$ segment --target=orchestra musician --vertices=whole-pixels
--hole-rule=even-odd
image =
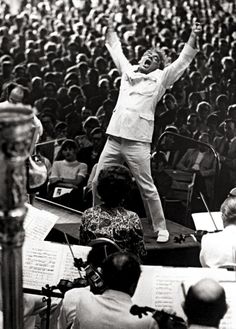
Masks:
[[[212,279],[206,278],[201,280],[194,285],[190,287],[188,291],[183,305],[183,309],[187,317],[188,327],[190,329],[215,329],[219,328],[220,321],[224,316],[227,310],[226,297],[224,289],[219,283]]]
[[[137,258],[133,254],[125,252],[116,252],[109,255],[102,264],[102,275],[106,288],[102,294],[93,294],[89,289],[81,288],[71,290],[65,295],[59,319],[59,324],[58,329],[76,329],[80,328],[87,329],[113,329],[117,328],[136,329],[158,329],[159,327],[156,321],[150,315],[142,318],[134,317],[130,312],[132,302],[131,298],[135,291],[141,273],[141,269]]]
[[[236,232],[236,188],[232,189],[229,194],[229,195],[223,203],[220,209],[222,215],[224,230],[214,233],[209,233],[203,236],[201,243],[200,260],[202,267],[220,267],[230,265],[236,265],[236,238],[235,240]]]

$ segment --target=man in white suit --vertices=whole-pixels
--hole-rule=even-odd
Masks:
[[[100,158],[93,184],[93,195],[94,205],[100,202],[96,192],[97,178],[101,169],[105,166],[109,166],[110,164],[126,162],[135,178],[142,197],[147,215],[147,217],[151,219],[154,231],[157,235],[157,242],[167,242],[169,238],[169,233],[166,227],[166,223],[159,195],[154,183],[151,175],[150,160],[151,156],[150,149],[154,127],[154,118],[156,106],[158,102],[166,91],[175,81],[179,79],[191,62],[197,52],[196,47],[196,39],[202,29],[199,23],[194,24],[188,41],[185,45],[179,56],[172,64],[165,66],[165,57],[161,50],[154,48],[147,50],[142,57],[138,65],[131,65],[123,53],[120,41],[113,27],[113,22],[111,17],[108,22],[108,27],[106,35],[106,45],[116,66],[121,74],[121,85],[117,103],[106,132],[109,136]]]

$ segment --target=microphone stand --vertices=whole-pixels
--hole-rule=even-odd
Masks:
[[[43,298],[43,301],[46,301],[47,305],[46,312],[46,329],[49,329],[50,327],[50,315],[51,311],[52,295],[54,289],[58,289],[57,288],[56,286],[49,286],[48,284],[44,287],[46,288],[42,288],[42,292],[46,297]]]
[[[42,290],[33,289],[29,288],[23,288],[23,292],[25,293],[44,296],[42,299],[43,302],[46,302],[47,307],[46,308],[46,325],[45,329],[49,329],[50,327],[50,315],[51,311],[52,297],[61,298],[65,297],[64,296],[64,294],[60,292],[61,293],[52,291],[59,288],[56,286],[49,286],[47,283],[45,287],[42,287]]]

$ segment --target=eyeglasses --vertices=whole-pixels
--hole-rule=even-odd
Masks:
[[[227,197],[236,197],[236,188],[233,188],[229,193]]]

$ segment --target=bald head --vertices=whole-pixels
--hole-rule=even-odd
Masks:
[[[223,289],[221,285],[216,281],[212,279],[208,278],[206,278],[201,280],[191,287],[194,294],[198,299],[203,301],[206,302],[216,301],[221,295],[223,293]]]
[[[227,306],[226,301],[225,292],[223,288],[219,283],[212,279],[205,278],[196,283],[195,285],[191,286],[187,294],[184,306],[184,310],[187,316],[189,324],[193,324],[209,326],[218,327],[220,322],[224,315],[227,310]]]

